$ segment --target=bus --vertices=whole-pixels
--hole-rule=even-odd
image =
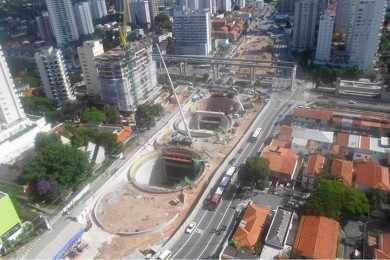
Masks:
[[[251,137],[249,138],[249,142],[253,142],[252,143],[256,142],[258,137],[260,134],[262,130],[262,128],[257,128],[253,133]]]

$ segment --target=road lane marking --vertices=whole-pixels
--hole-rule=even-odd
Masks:
[[[230,208],[230,207],[234,200],[236,195],[237,189],[236,189],[233,195],[232,199],[229,203],[222,217],[220,222],[218,224],[216,230],[218,230],[220,225],[223,223],[223,220],[228,212]],[[214,232],[211,236],[211,238],[207,243],[205,247],[197,258],[198,260],[201,257],[208,247],[212,240],[215,235]]]

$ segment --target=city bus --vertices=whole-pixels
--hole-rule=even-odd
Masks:
[[[258,137],[260,134],[262,130],[262,128],[257,128],[253,133],[251,137],[249,138],[249,142],[253,142],[252,143],[256,142]]]

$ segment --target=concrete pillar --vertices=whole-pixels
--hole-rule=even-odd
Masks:
[[[254,84],[255,80],[255,67],[250,67],[250,79],[252,86]]]

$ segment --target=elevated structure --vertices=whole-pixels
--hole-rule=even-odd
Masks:
[[[222,74],[222,68],[248,68],[250,72],[249,77],[252,84],[255,83],[256,79],[260,77],[264,80],[267,78],[271,78],[271,85],[275,88],[279,86],[287,86],[290,88],[295,88],[296,71],[297,67],[295,63],[291,62],[279,61],[266,62],[257,60],[245,59],[232,59],[204,56],[192,55],[163,55],[164,60],[168,61],[172,64],[173,63],[178,64],[181,71],[185,76],[188,70],[187,67],[192,64],[206,64],[210,65],[213,80],[220,79]],[[258,74],[256,69],[265,69],[273,71],[271,75]],[[156,62],[161,62],[161,58],[160,55],[152,55]],[[249,79],[246,76],[245,80]]]

